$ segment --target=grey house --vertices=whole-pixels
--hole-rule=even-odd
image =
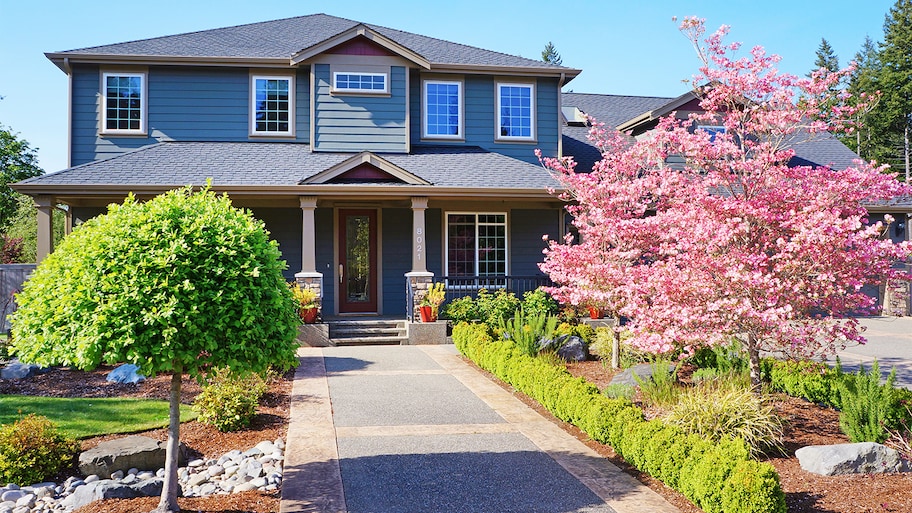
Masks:
[[[318,13],[294,18],[46,54],[69,77],[69,168],[16,184],[15,189],[35,197],[39,212],[39,259],[51,251],[50,227],[55,204],[67,204],[68,227],[100,213],[130,192],[145,198],[188,184],[201,186],[210,178],[213,190],[228,193],[236,206],[248,208],[266,224],[288,264],[287,278],[320,290],[324,318],[355,316],[412,317],[415,297],[431,281],[445,281],[450,292],[470,292],[482,287],[532,288],[545,278],[538,269],[544,236],[558,237],[568,225],[560,202],[547,191],[557,184],[535,158],[535,148],[546,156],[575,155],[583,168],[598,159],[598,151],[587,142],[584,113],[634,132],[648,130],[657,115],[682,107],[681,99],[561,93],[561,88],[579,74],[578,70]],[[835,139],[802,147],[801,157],[811,162],[841,164],[855,156]]]

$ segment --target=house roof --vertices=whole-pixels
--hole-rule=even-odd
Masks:
[[[332,183],[319,179],[328,170],[351,167],[353,157],[360,163],[379,162],[382,169],[398,179],[394,182],[384,182],[382,186],[392,191],[403,188],[420,189],[431,195],[443,190],[477,196],[496,194],[549,197],[547,188],[559,185],[542,166],[532,164],[476,147],[454,146],[415,147],[411,154],[391,154],[311,152],[310,145],[295,143],[245,142],[162,142],[127,153],[19,182],[15,187],[22,192],[54,193],[57,188],[63,193],[89,194],[105,191],[165,190],[186,185],[204,185],[209,178],[215,188],[241,188],[255,192],[267,189],[306,194],[329,190],[365,188],[372,184],[354,183]],[[316,183],[307,183],[312,177]]]
[[[653,120],[660,116],[668,113],[693,98],[690,92],[676,98],[666,97],[648,97],[569,93],[562,93],[562,105],[566,107],[575,106],[585,113],[608,126],[622,130],[636,124],[635,121],[648,118]],[[789,165],[807,165],[828,166],[839,169],[850,167],[860,157],[831,134],[817,134],[812,137],[804,132],[799,132],[793,139],[791,146],[796,153]],[[588,140],[588,126],[564,126],[563,131],[563,154],[574,156],[579,171],[589,170],[601,157],[600,153]]]
[[[138,61],[187,62],[272,61],[276,64],[290,65],[296,56],[329,40],[359,28],[378,35],[416,54],[427,61],[432,69],[445,69],[451,67],[522,69],[555,76],[563,73],[569,78],[575,77],[580,70],[456,43],[440,39],[323,14],[310,15],[106,45],[49,53],[48,57],[63,69],[66,65],[63,60],[96,62],[111,61]]]

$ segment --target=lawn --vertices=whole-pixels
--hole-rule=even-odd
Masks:
[[[47,417],[68,435],[79,439],[108,434],[138,432],[167,426],[169,415],[169,405],[167,401],[126,398],[66,398],[8,395],[2,395],[0,399],[0,424],[11,424],[25,414],[33,413]],[[181,422],[197,418],[187,405],[181,405]]]

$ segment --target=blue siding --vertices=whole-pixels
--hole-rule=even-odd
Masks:
[[[406,300],[405,296],[406,284],[405,274],[411,270],[412,256],[412,244],[411,239],[412,213],[411,209],[382,209],[382,232],[381,236],[383,296],[382,314],[405,317],[406,313]]]
[[[465,141],[421,140],[422,119],[422,107],[421,74],[414,71],[411,82],[410,98],[411,120],[411,140],[414,147],[422,144],[437,145],[465,145],[476,146],[521,160],[537,164],[538,160],[533,153],[536,148],[541,149],[545,156],[556,156],[559,136],[558,80],[541,78],[536,81],[536,143],[495,142],[495,76],[464,76],[464,121]],[[517,78],[516,82],[529,82],[524,78]]]
[[[441,209],[427,209],[425,212],[425,221],[427,234],[426,238],[427,256],[427,267],[428,271],[433,273],[437,276],[443,276],[444,263],[443,254],[444,249],[443,236],[443,232],[444,228]]]
[[[314,150],[355,152],[366,151],[389,152],[405,152],[407,148],[406,119],[406,72],[404,67],[392,65],[390,76],[390,96],[342,95],[330,95],[330,65],[317,63],[314,67],[315,82],[314,143]]]
[[[288,267],[282,272],[287,281],[293,281],[295,273],[300,272],[302,267],[302,212],[300,208],[251,208],[254,217],[264,222],[270,234],[270,238],[278,242],[282,258],[286,263]]]
[[[245,68],[200,68],[150,67],[148,71],[148,137],[99,137],[100,118],[99,105],[99,68],[95,66],[76,66],[73,77],[73,166],[113,156],[160,141],[249,141],[249,71]],[[296,81],[296,141],[309,142],[309,70],[298,70]]]
[[[336,274],[334,267],[335,257],[333,213],[333,208],[316,208],[315,213],[316,237],[316,269],[323,274],[323,315],[335,315],[335,298],[334,300]]]
[[[543,259],[542,250],[546,247],[546,243],[541,239],[545,233],[552,239],[558,238],[560,234],[560,209],[514,209],[510,212],[508,229],[509,233],[509,252],[510,264],[509,275],[534,275],[543,274],[537,266]]]

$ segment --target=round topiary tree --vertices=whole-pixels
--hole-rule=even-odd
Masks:
[[[101,364],[134,363],[147,376],[171,372],[169,441],[167,446],[166,477],[158,512],[177,511],[177,462],[180,385],[184,373],[202,381],[215,369],[226,367],[241,373],[262,371],[271,366],[286,369],[295,364],[297,318],[294,304],[281,272],[285,266],[275,242],[270,240],[262,222],[254,219],[250,213],[234,208],[226,196],[216,196],[208,187],[195,194],[189,187],[169,192],[143,203],[130,195],[122,205],[111,205],[107,214],[91,219],[70,234],[49,257],[40,264],[17,298],[20,306],[11,323],[15,336],[12,349],[22,360],[45,365],[66,365],[89,370]]]

